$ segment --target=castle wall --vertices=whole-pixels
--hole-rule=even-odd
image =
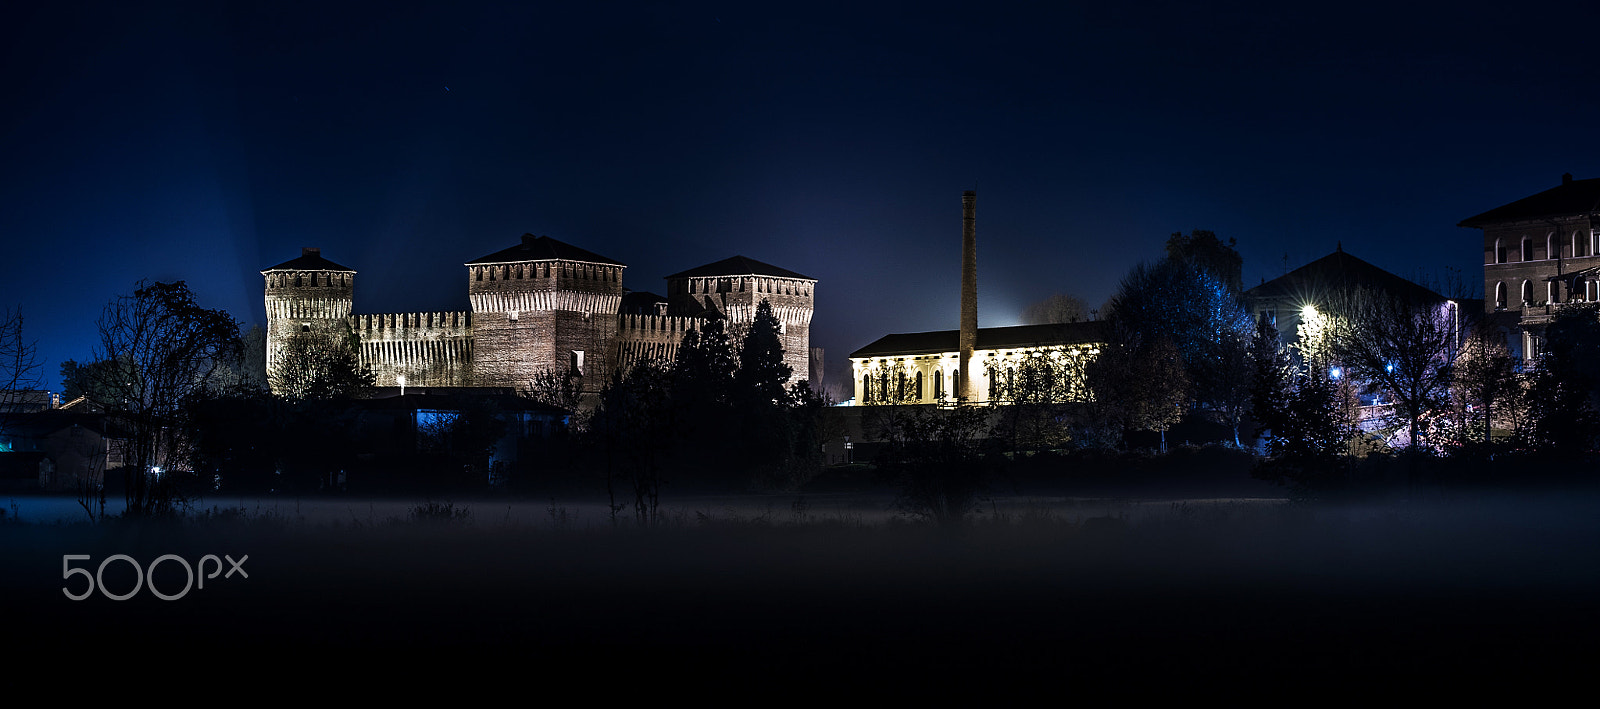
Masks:
[[[466,386],[526,388],[542,372],[581,374],[581,389],[592,394],[607,385],[613,372],[647,359],[672,361],[685,333],[704,326],[704,315],[720,314],[728,317],[731,335],[736,335],[753,320],[757,302],[768,299],[781,323],[781,339],[794,381],[809,377],[809,336],[814,280],[745,276],[685,279],[669,282],[669,315],[621,314],[623,265],[557,259],[467,264],[470,312],[395,313],[351,315],[354,271],[295,271],[291,265],[267,270],[268,362],[287,338],[303,331],[357,337],[361,362],[376,373],[378,387],[396,387],[403,375],[407,386]]]
[[[453,312],[366,314],[349,317],[346,322],[359,341],[359,354],[362,364],[372,369],[377,377],[376,385],[382,387],[399,386],[399,376],[406,376],[406,386],[469,386],[472,382],[472,361],[474,342],[471,312]]]
[[[655,315],[630,314],[620,316],[614,351],[612,358],[618,368],[626,371],[639,362],[651,359],[670,363],[674,360],[684,335],[691,330],[699,330],[707,322],[701,318]]]

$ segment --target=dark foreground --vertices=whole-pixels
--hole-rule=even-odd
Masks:
[[[815,678],[860,677],[922,693],[942,682],[1052,685],[1064,692],[1109,682],[1296,686],[1308,691],[1401,684],[1458,694],[1482,683],[1515,682],[1539,692],[1586,681],[1600,655],[1600,497],[1544,494],[1363,507],[1183,505],[1144,520],[1015,517],[954,530],[822,520],[802,525],[710,518],[662,529],[510,527],[475,521],[317,527],[274,519],[215,519],[178,525],[0,525],[7,644],[37,659],[128,651],[189,663],[292,663],[292,673],[385,657],[452,668],[471,656],[509,663],[526,679],[566,680],[599,667],[618,677],[769,678],[780,684]],[[64,554],[90,554],[72,565],[94,571],[107,556],[124,553],[146,566],[163,554],[248,556],[243,575],[216,578],[170,602],[142,590],[127,601],[66,599],[88,585],[82,573],[63,581]],[[130,566],[108,563],[102,581],[120,595],[135,586]],[[187,580],[178,564],[164,563],[154,578],[164,593],[176,593]]]

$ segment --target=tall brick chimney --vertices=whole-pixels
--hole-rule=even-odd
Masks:
[[[973,397],[971,362],[976,343],[977,325],[976,249],[975,216],[976,191],[964,191],[963,196],[963,244],[960,317],[959,328],[959,385],[957,396],[960,401],[971,401]]]

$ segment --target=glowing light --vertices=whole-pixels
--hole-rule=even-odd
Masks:
[[[1336,380],[1340,378],[1342,374],[1342,371],[1340,367],[1332,367],[1330,370],[1330,377]]]
[[[1304,319],[1315,319],[1319,314],[1315,306],[1311,304],[1307,304],[1301,309],[1301,314]]]

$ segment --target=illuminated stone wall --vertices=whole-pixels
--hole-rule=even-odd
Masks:
[[[472,375],[476,385],[524,388],[542,371],[582,374],[584,391],[599,391],[611,373],[609,348],[617,330],[617,312],[622,297],[622,266],[560,260],[540,260],[515,263],[469,265],[468,287],[474,315],[475,356]]]
[[[405,377],[405,386],[468,386],[472,384],[472,317],[469,312],[450,312],[381,314],[350,316],[348,325],[358,338],[361,363],[375,372],[377,387],[400,386],[400,377]]]
[[[623,265],[548,258],[500,263],[469,263],[466,283],[472,311],[351,315],[354,270],[296,271],[276,267],[265,271],[269,368],[288,337],[310,331],[358,338],[361,361],[375,372],[379,387],[410,386],[465,386],[526,388],[540,372],[580,373],[584,392],[596,393],[609,381],[614,370],[647,359],[672,360],[685,332],[703,327],[709,317],[726,317],[731,335],[740,335],[753,318],[757,301],[769,300],[780,323],[786,363],[793,369],[792,382],[809,378],[809,332],[815,280],[750,276],[682,279],[669,283],[669,291],[679,291],[664,314],[621,314]]]

